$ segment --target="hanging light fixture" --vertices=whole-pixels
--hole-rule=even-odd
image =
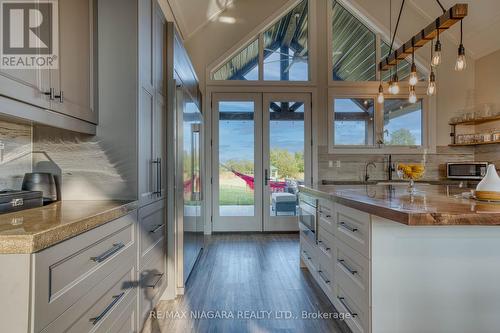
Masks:
[[[439,25],[438,23],[437,34],[437,39],[434,50],[434,54],[432,58],[432,66],[436,67],[440,65],[441,61],[441,52],[442,46],[440,40],[440,32]]]
[[[414,86],[418,83],[418,79],[417,70],[414,57],[414,38],[412,38],[412,49],[413,47],[412,54],[412,61],[411,70],[409,78],[409,84],[410,86]]]
[[[380,105],[381,104],[383,103],[385,98],[384,97],[384,93],[382,83],[382,81],[380,81],[379,87],[379,91],[377,97],[377,101]]]
[[[436,86],[434,69],[432,65],[430,67],[431,72],[430,72],[427,90],[427,95],[430,96],[434,95],[436,92]],[[432,62],[433,54],[433,43],[431,40],[431,60]]]
[[[395,95],[399,93],[400,91],[398,73],[397,75],[398,70],[398,66],[396,62],[396,65],[395,72],[392,78],[392,90],[389,92],[394,95]]]
[[[460,44],[458,50],[458,54],[455,66],[455,70],[457,71],[461,71],[465,69],[466,67],[466,62],[465,49],[463,45],[463,33],[462,24],[463,20],[461,20],[460,23]]]
[[[415,88],[415,86],[409,86],[409,97],[408,101],[413,104],[414,103],[416,103],[417,99]]]

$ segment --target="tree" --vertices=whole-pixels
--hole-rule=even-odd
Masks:
[[[401,128],[391,133],[391,136],[389,141],[388,144],[393,145],[402,145],[411,146],[416,144],[416,139],[414,135],[409,130],[405,128]]]
[[[278,169],[278,176],[281,178],[291,178],[295,177],[299,173],[299,169],[294,155],[285,149],[278,149],[276,148],[271,150],[270,157],[271,165]]]

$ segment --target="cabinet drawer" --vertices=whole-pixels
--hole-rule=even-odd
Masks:
[[[136,213],[134,212],[77,236],[40,252],[34,255],[35,290],[34,295],[34,327],[37,332],[55,319],[86,294],[103,279],[120,267],[129,267],[134,266],[134,259],[137,251],[134,236],[134,230],[136,218]]]
[[[139,209],[139,218],[140,250],[140,262],[144,263],[150,260],[153,255],[153,252],[159,248],[163,248],[165,229],[165,200],[161,200]]]
[[[345,314],[345,321],[353,333],[366,333],[370,332],[369,325],[369,308],[365,306],[359,306],[342,288],[339,284],[335,284],[334,289],[334,297],[332,302],[337,310],[341,313]]]
[[[111,333],[124,333],[137,332],[138,330],[136,323],[137,323],[137,301],[135,296],[134,298],[127,307],[115,321],[109,331]]]
[[[326,257],[320,255],[318,262],[317,272],[316,276],[316,280],[329,299],[332,300],[334,295],[334,291],[335,277],[333,262]]]
[[[135,266],[131,266],[125,269],[121,269],[114,272],[109,275],[81,299],[66,311],[46,328],[42,331],[43,333],[56,332],[110,332],[110,329],[123,312],[127,309],[129,303],[133,301],[136,297],[136,290],[134,286]]]
[[[331,263],[332,269],[334,265],[334,255],[335,241],[335,237],[320,226],[318,234],[318,243],[317,245],[319,256],[324,258],[327,261]]]
[[[334,234],[335,224],[334,202],[329,201],[324,199],[320,199],[318,204],[318,208],[319,226],[323,227],[328,233]]]
[[[312,275],[316,276],[318,268],[318,258],[317,249],[315,246],[311,246],[308,241],[305,241],[301,236],[300,245],[300,253],[302,261],[306,266],[309,270]]]
[[[144,322],[147,318],[151,309],[155,306],[162,294],[162,293],[166,286],[167,279],[165,267],[165,258],[163,254],[159,255],[155,255],[152,260],[145,264],[144,268],[140,271],[139,278],[139,288],[138,292],[139,304],[139,326],[142,326]]]
[[[335,255],[335,272],[336,282],[347,292],[350,297],[354,299],[356,303],[365,306],[370,306],[369,298],[370,294],[369,289],[370,284],[369,261],[356,251],[352,249],[341,241],[337,241],[334,253]]]
[[[335,236],[351,247],[359,252],[368,259],[370,258],[370,233],[371,229],[370,222],[370,215],[364,212],[341,205],[337,204],[335,208],[335,218],[336,222],[335,232]]]

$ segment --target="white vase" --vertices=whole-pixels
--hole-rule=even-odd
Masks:
[[[500,178],[497,172],[494,164],[489,164],[487,168],[486,174],[479,184],[477,185],[476,190],[476,195],[479,199],[496,200],[500,200]]]

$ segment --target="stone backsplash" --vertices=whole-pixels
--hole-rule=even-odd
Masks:
[[[388,164],[388,155],[372,154],[328,154],[328,146],[320,146],[318,149],[318,168],[319,183],[323,180],[336,181],[364,181],[366,163],[373,162],[376,167],[370,166],[368,172],[371,180],[386,180],[388,176],[387,174]],[[440,180],[446,178],[446,162],[455,162],[474,161],[475,157],[473,147],[453,147],[444,146],[436,148],[436,153],[430,154],[392,154],[392,162],[421,162],[425,163],[426,170],[423,179],[428,180]],[[393,179],[397,179],[397,175],[394,172]]]

